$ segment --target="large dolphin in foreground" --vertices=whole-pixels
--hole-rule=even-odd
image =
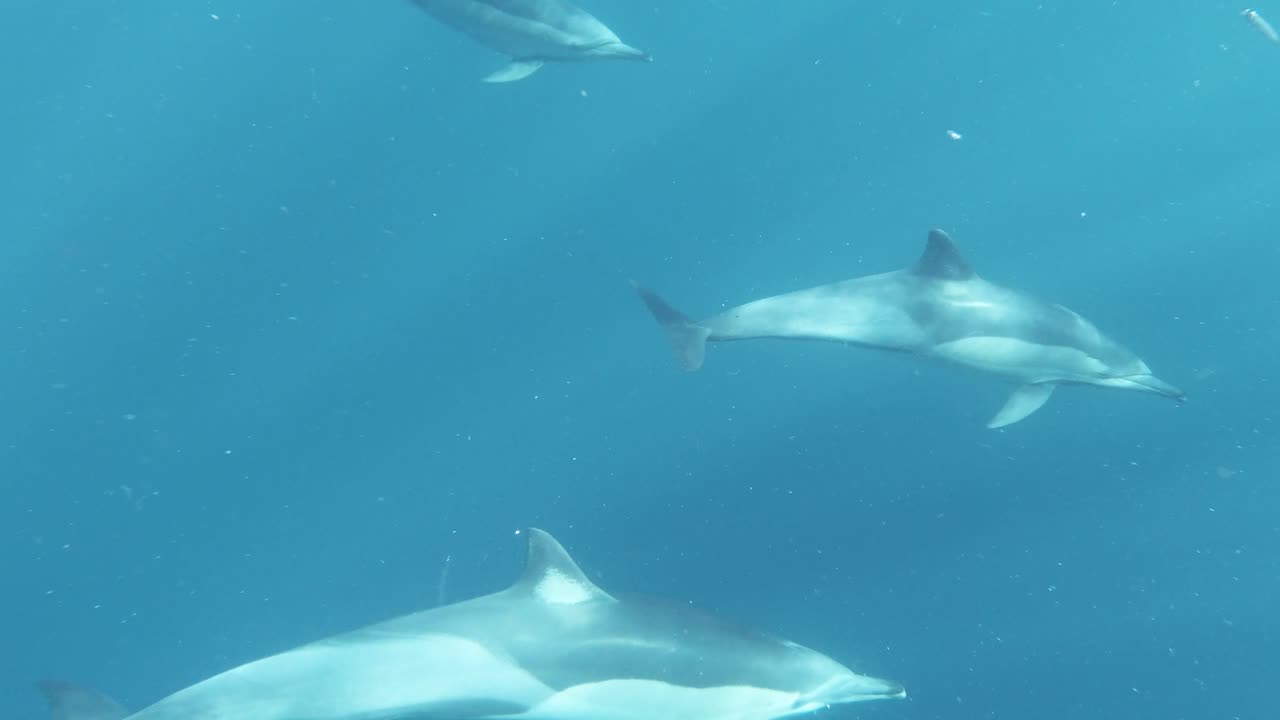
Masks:
[[[525,569],[516,583],[502,592],[407,615],[242,665],[190,686],[132,715],[104,695],[59,682],[41,683],[56,720],[426,720],[515,719],[529,720],[771,720],[836,704],[905,696],[901,685],[857,674],[817,651],[730,625],[678,605],[667,606],[614,598],[589,580],[555,539],[541,530],[530,529]]]
[[[617,59],[651,62],[652,58],[644,52],[623,43],[618,36],[594,16],[564,0],[412,0],[415,4],[440,21],[470,36],[476,41],[512,58],[511,64],[485,77],[485,82],[508,82],[522,79],[532,74],[549,61],[578,61]]]
[[[975,274],[946,233],[935,229],[929,233],[925,251],[913,266],[893,272],[861,277],[757,300],[701,321],[692,321],[647,288],[635,286],[642,299],[665,330],[683,368],[696,371],[703,363],[706,342],[768,338],[827,340],[878,349],[900,351],[943,360],[1005,377],[1020,385],[987,426],[994,429],[1020,421],[1043,406],[1058,384],[1085,384],[1154,393],[1182,401],[1185,395],[1177,388],[1153,376],[1147,365],[1135,354],[1102,334],[1095,326],[1071,310],[986,281]]]

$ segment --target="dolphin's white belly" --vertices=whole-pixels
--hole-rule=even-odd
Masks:
[[[538,704],[555,692],[509,661],[498,657],[479,644],[456,636],[428,634],[416,636],[380,637],[351,642],[334,641],[313,644],[243,665],[180,691],[132,716],[128,720],[378,720],[431,712],[433,708],[448,708],[459,718],[474,714],[467,711],[468,703],[482,697],[487,704],[479,714],[496,706],[506,706],[507,712]]]
[[[979,336],[959,339],[937,344],[925,351],[926,355],[1008,378],[1024,384],[1047,382],[1090,382],[1106,371],[1105,365],[1079,349],[1056,345],[1047,345],[1008,337]]]
[[[514,717],[520,720],[682,720],[769,720],[791,714],[798,694],[747,686],[727,686],[700,688],[683,687],[653,680],[615,679],[574,686],[555,694],[539,705]]]

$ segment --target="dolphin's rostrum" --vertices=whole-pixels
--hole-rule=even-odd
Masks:
[[[485,82],[508,82],[524,79],[550,61],[582,61],[616,59],[651,62],[652,58],[646,53],[622,42],[616,34],[594,16],[565,0],[411,0],[419,7],[440,21],[464,33],[484,45],[513,59],[510,64],[486,77]]]
[[[855,673],[825,655],[790,642],[733,626],[681,606],[617,599],[590,581],[556,540],[541,530],[529,529],[526,568],[515,584],[498,593],[407,615],[242,665],[179,691],[132,715],[103,694],[48,680],[40,685],[50,702],[54,720],[418,720],[520,719],[525,720],[771,720],[837,704],[905,696],[901,685]]]
[[[847,280],[756,300],[701,321],[692,321],[650,290],[636,285],[640,297],[664,329],[682,367],[694,371],[703,364],[706,342],[770,338],[828,340],[878,349],[907,352],[981,370],[1014,381],[1019,386],[987,427],[996,428],[1018,422],[1042,407],[1058,384],[1084,384],[1148,392],[1183,401],[1184,393],[1152,375],[1147,365],[1134,353],[1102,334],[1093,324],[1071,310],[989,282],[976,275],[944,231],[931,230],[925,249],[915,265],[901,270]]]

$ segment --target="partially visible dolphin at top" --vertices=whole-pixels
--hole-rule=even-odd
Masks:
[[[975,273],[947,234],[934,228],[929,234],[924,252],[913,266],[896,271],[861,277],[756,300],[704,320],[692,321],[650,290],[637,285],[638,294],[664,329],[682,367],[696,371],[703,363],[706,342],[768,338],[826,340],[877,349],[899,351],[942,360],[994,374],[1019,384],[1004,406],[987,424],[993,429],[1021,421],[1041,407],[1059,384],[1083,384],[1153,393],[1183,401],[1184,392],[1154,376],[1141,358],[1100,332],[1093,324],[1069,309],[984,280]]]
[[[900,684],[857,674],[828,656],[794,643],[728,624],[680,605],[616,598],[590,581],[551,534],[529,528],[525,569],[515,584],[497,593],[396,618],[241,665],[181,690],[133,714],[106,696],[56,680],[41,683],[55,720],[721,720],[772,720],[838,704],[906,696]]]
[[[510,64],[483,79],[487,82],[509,82],[526,78],[550,61],[579,61],[615,59],[651,62],[652,58],[644,52],[622,42],[617,35],[594,16],[565,0],[412,0],[413,3],[440,21],[468,35],[482,44],[512,58]]]

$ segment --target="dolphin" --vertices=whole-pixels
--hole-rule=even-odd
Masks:
[[[835,704],[904,697],[906,691],[896,683],[858,674],[818,651],[727,623],[684,606],[616,598],[590,581],[560,544],[543,530],[528,529],[526,566],[515,584],[500,592],[399,617],[242,665],[178,691],[133,715],[107,696],[60,681],[41,682],[55,720],[463,720],[497,718],[513,720],[768,720],[804,713]]]
[[[934,358],[1000,376],[1019,385],[1002,408],[988,423],[989,428],[1003,427],[1022,420],[1040,408],[1059,384],[1082,384],[1152,393],[1184,401],[1184,392],[1152,375],[1148,366],[1132,352],[1101,333],[1093,324],[1069,309],[984,280],[975,273],[946,232],[930,230],[924,251],[914,265],[901,270],[851,279],[756,300],[695,323],[649,289],[632,283],[643,301],[664,329],[681,365],[692,372],[703,364],[706,342],[770,338],[825,340]]]
[[[419,7],[440,21],[468,35],[480,43],[512,58],[512,63],[484,78],[486,82],[509,82],[522,79],[534,73],[548,61],[577,61],[617,59],[651,62],[652,58],[644,52],[622,42],[616,34],[595,17],[565,0],[411,0]]]

